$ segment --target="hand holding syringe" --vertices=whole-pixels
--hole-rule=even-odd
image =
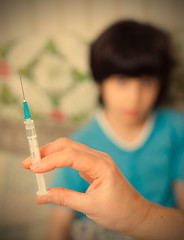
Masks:
[[[21,76],[19,73],[22,88],[23,98],[24,117],[25,119],[24,124],[25,126],[26,134],[29,144],[32,161],[34,163],[39,162],[40,160],[40,153],[35,129],[34,122],[31,118],[31,117],[27,102],[25,98],[23,86]],[[39,195],[43,195],[47,193],[49,192],[46,189],[45,183],[44,179],[43,174],[36,174],[38,189],[37,194]]]

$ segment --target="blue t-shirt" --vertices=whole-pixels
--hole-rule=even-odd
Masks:
[[[155,120],[153,128],[147,139],[141,147],[132,151],[125,150],[119,147],[106,135],[98,122],[95,118],[71,136],[71,139],[84,144],[92,148],[106,153],[110,155],[120,170],[128,180],[140,194],[150,201],[168,207],[175,207],[175,200],[172,185],[173,181],[184,181],[184,115],[174,110],[164,109],[158,109],[155,113]],[[53,187],[62,187],[81,192],[85,192],[90,184],[81,178],[79,172],[69,167],[61,169],[57,169],[52,184]],[[83,214],[79,213],[78,216],[84,216]]]

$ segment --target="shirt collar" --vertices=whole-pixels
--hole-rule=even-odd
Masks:
[[[144,125],[138,136],[137,136],[135,140],[131,142],[127,142],[127,141],[122,139],[114,130],[106,117],[103,109],[99,109],[96,113],[96,119],[99,125],[104,133],[115,145],[124,150],[130,151],[134,151],[138,149],[143,146],[145,142],[146,142],[152,131],[154,126],[156,115],[155,113],[152,113],[147,120]]]

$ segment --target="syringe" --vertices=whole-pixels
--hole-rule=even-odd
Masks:
[[[34,123],[34,122],[31,118],[31,117],[27,102],[25,98],[24,91],[23,87],[22,80],[20,73],[19,73],[21,84],[23,96],[23,102],[24,116],[25,120],[24,123],[27,137],[30,149],[30,152],[33,164],[34,163],[39,162],[41,158],[36,134]],[[44,195],[49,192],[46,189],[46,187],[43,174],[36,174],[37,183],[38,185],[38,189],[37,194],[40,195]]]

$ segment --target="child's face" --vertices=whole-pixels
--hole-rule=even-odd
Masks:
[[[109,114],[113,114],[115,118],[121,121],[122,120],[128,124],[134,124],[138,123],[146,117],[150,112],[153,108],[156,101],[159,93],[160,87],[159,79],[155,77],[148,76],[138,77],[140,78],[118,75],[114,75],[104,80],[101,86],[101,91],[105,108]]]

